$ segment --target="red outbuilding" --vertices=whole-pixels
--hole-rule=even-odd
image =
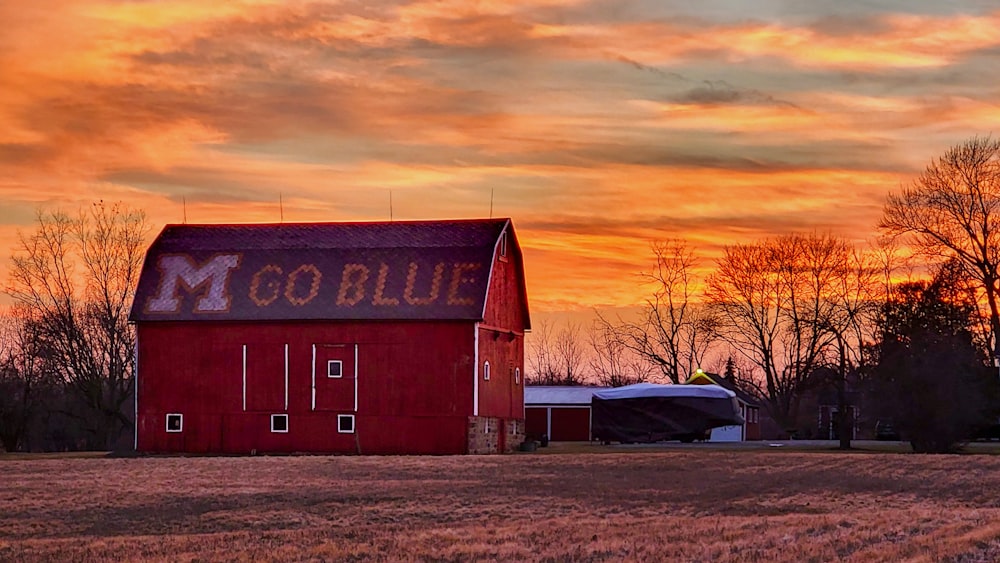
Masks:
[[[553,441],[588,441],[592,439],[591,428],[591,406],[594,392],[607,390],[607,387],[571,386],[528,386],[525,391],[525,411],[526,435],[528,439],[540,439],[543,435]]]
[[[164,228],[147,252],[131,315],[137,329],[136,450],[143,452],[255,453],[296,452],[379,454],[447,454],[503,452],[515,449],[524,438],[523,338],[530,325],[522,256],[510,219],[396,222],[217,225],[171,225]]]

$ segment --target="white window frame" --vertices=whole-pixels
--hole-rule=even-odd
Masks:
[[[183,413],[167,413],[165,419],[165,429],[167,433],[179,433],[183,432]],[[179,422],[177,429],[171,429],[170,424],[171,417],[179,417]]]
[[[288,414],[272,414],[270,418],[271,423],[270,425],[270,429],[272,433],[289,433],[289,418]],[[275,421],[283,417],[285,422],[284,426],[285,426],[284,430],[275,430]]]
[[[501,235],[500,241],[499,256],[504,259],[507,255],[507,233],[505,230]]]
[[[490,363],[487,359],[484,363],[483,370],[483,380],[485,381],[489,381],[491,376],[490,371],[491,371],[490,367]]]
[[[484,434],[489,434],[490,432],[490,420],[491,419],[488,418],[484,419]]]
[[[521,374],[519,366],[518,368],[515,368],[514,377],[516,386],[520,384],[520,376]]]
[[[342,360],[327,360],[327,378],[343,378],[344,374],[344,368]],[[339,371],[340,375],[331,375],[330,370],[331,366],[336,364],[340,367]]]
[[[345,434],[351,434],[355,433],[356,425],[356,420],[355,415],[351,414],[339,414],[337,422],[337,429],[338,433]],[[343,420],[351,420],[351,430],[343,430],[341,424]]]

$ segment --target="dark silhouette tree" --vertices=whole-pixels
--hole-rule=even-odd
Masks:
[[[55,379],[54,371],[42,352],[39,325],[30,319],[25,307],[12,307],[8,314],[0,318],[0,444],[8,452],[29,450],[28,437],[32,426],[39,426],[45,408],[52,407],[45,402],[51,398]]]
[[[890,416],[904,439],[908,439],[916,452],[949,452],[969,438],[976,428],[989,423],[994,413],[993,400],[998,386],[984,349],[971,328],[978,314],[973,293],[966,286],[963,265],[954,260],[943,264],[931,282],[909,282],[900,284],[883,308],[881,337],[876,348],[877,362],[874,367],[874,387],[880,400],[880,412]]]

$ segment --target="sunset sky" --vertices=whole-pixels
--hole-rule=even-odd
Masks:
[[[474,218],[492,215],[512,217],[524,249],[532,310],[541,313],[636,303],[646,293],[635,274],[650,267],[649,240],[684,236],[711,262],[724,245],[791,231],[831,231],[860,241],[872,236],[886,192],[899,188],[948,147],[974,136],[1000,132],[1000,10],[995,2],[857,1],[537,0],[301,3],[272,2],[0,0],[0,249],[8,256],[18,229],[31,230],[37,208],[74,210],[99,199],[145,208],[155,233],[169,223],[187,222],[277,222],[281,197],[285,221],[388,220],[391,189],[394,219]]]

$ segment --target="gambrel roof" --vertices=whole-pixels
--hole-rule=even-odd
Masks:
[[[495,219],[385,222],[167,225],[147,251],[130,318],[134,321],[244,320],[439,320],[482,320],[496,251],[503,243],[508,259],[516,262],[526,325],[528,316],[521,252],[509,218]]]

